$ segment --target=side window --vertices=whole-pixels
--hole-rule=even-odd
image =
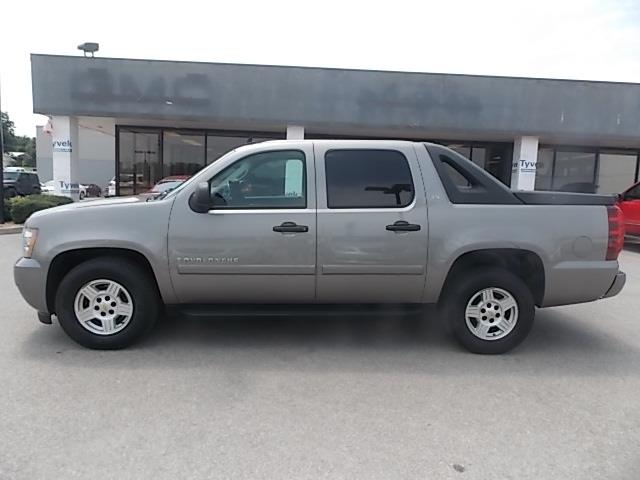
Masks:
[[[304,153],[300,151],[277,151],[253,154],[237,161],[219,173],[209,181],[213,208],[218,209],[245,209],[306,208],[306,174]]]
[[[329,208],[398,208],[407,206],[414,200],[414,189],[409,164],[404,155],[397,151],[389,150],[330,150],[325,155],[325,167],[327,187],[327,200]]]
[[[465,175],[454,168],[450,163],[443,162],[445,167],[444,170],[449,178],[457,188],[462,189],[467,189],[471,188],[471,183],[468,178],[464,176]]]

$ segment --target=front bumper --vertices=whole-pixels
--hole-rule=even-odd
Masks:
[[[615,276],[613,282],[608,290],[602,298],[607,298],[612,297],[616,295],[621,291],[624,286],[626,282],[626,273],[619,271]]]
[[[14,280],[22,296],[28,304],[40,312],[50,313],[47,305],[46,294],[46,283],[47,271],[37,260],[23,257],[18,260],[14,266]]]

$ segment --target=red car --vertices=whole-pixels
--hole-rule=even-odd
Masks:
[[[622,210],[624,218],[626,235],[629,236],[640,238],[640,182],[625,191],[620,195],[619,206]]]

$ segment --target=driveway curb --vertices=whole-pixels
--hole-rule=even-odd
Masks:
[[[22,229],[22,225],[11,226],[7,226],[5,227],[0,225],[0,235],[21,233]]]

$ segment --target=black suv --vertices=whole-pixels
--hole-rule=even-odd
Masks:
[[[10,198],[20,195],[21,196],[41,193],[41,187],[38,175],[33,172],[8,171],[3,173],[3,184],[5,197]]]

